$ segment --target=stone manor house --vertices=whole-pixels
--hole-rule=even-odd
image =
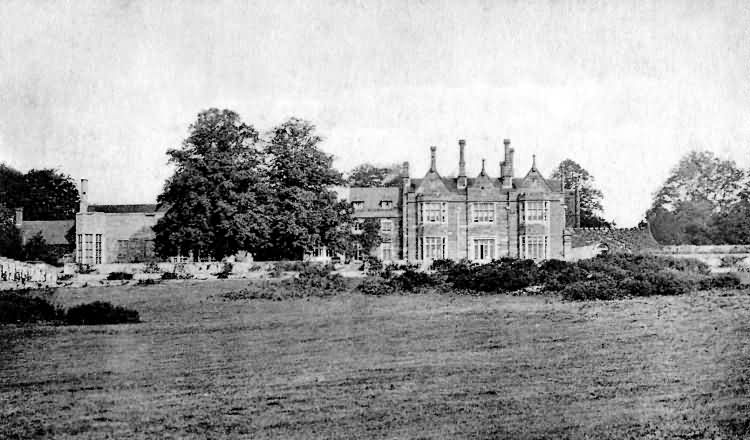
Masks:
[[[374,218],[380,222],[382,245],[371,253],[385,261],[394,260],[420,261],[445,258],[484,261],[506,257],[540,260],[553,258],[564,259],[569,242],[566,236],[566,213],[569,196],[563,189],[562,182],[545,178],[537,168],[535,158],[530,170],[522,178],[514,175],[514,150],[510,145],[510,140],[504,139],[504,159],[499,165],[499,177],[490,177],[483,159],[481,172],[475,177],[466,176],[465,141],[459,140],[458,177],[442,177],[436,168],[436,146],[431,147],[430,169],[423,178],[410,178],[408,161],[403,164],[399,185],[385,188],[350,188],[350,199],[358,219]]]
[[[577,258],[576,246],[598,247],[596,237],[583,240],[575,239],[582,233],[604,237],[602,241],[616,247],[620,241],[630,242],[645,234],[651,237],[647,230],[620,231],[625,238],[609,239],[604,236],[615,230],[587,231],[574,228],[577,215],[575,195],[563,190],[563,182],[545,178],[536,167],[536,158],[525,175],[517,177],[514,172],[514,150],[506,138],[504,142],[504,160],[499,163],[499,177],[491,177],[483,159],[481,172],[475,177],[466,176],[465,141],[458,141],[458,177],[442,177],[436,168],[436,147],[431,147],[430,168],[423,178],[410,178],[408,162],[403,164],[399,181],[394,186],[374,188],[350,187],[348,198],[353,205],[355,218],[361,222],[369,218],[379,223],[382,244],[368,253],[386,261],[404,260],[414,262],[444,258],[484,261],[506,257],[540,260]],[[76,238],[75,261],[82,264],[139,263],[155,260],[153,227],[165,212],[155,204],[133,205],[94,205],[88,203],[88,182],[83,178],[80,189],[80,208],[75,220]],[[360,259],[369,251],[362,249],[353,258]]]

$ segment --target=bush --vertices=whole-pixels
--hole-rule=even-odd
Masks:
[[[91,265],[80,263],[79,262],[76,266],[76,272],[80,274],[89,274],[95,272],[95,270]]]
[[[58,281],[67,281],[73,279],[74,275],[75,274],[61,274],[59,275],[58,276]]]
[[[133,279],[133,275],[132,273],[122,272],[112,272],[108,274],[106,279],[111,281],[112,280],[131,280]]]
[[[730,289],[739,287],[742,282],[738,275],[734,273],[722,273],[703,279],[698,286],[700,290],[721,289]]]
[[[193,275],[189,273],[185,272],[164,272],[161,276],[161,280],[176,280],[181,279],[183,280],[188,279],[192,279]]]
[[[725,268],[731,268],[737,266],[741,262],[745,260],[745,257],[741,256],[733,255],[726,255],[721,257],[720,262],[720,267]]]
[[[374,276],[376,277],[367,277],[356,287],[360,292],[366,295],[381,296],[392,294],[396,291],[391,285],[388,280],[384,279],[385,278]]]
[[[156,273],[160,273],[161,271],[157,263],[155,262],[149,262],[144,265],[144,273],[154,274]]]
[[[147,278],[143,279],[139,279],[137,283],[139,285],[154,285],[159,284],[160,280],[151,278]]]
[[[411,292],[438,285],[440,281],[428,273],[418,271],[411,269],[404,270],[404,272],[390,280],[389,285],[396,290]]]
[[[233,264],[230,262],[225,262],[223,265],[222,271],[216,274],[217,278],[220,279],[227,279],[232,272],[233,268]]]
[[[109,324],[138,323],[140,320],[138,312],[118,306],[114,306],[107,302],[96,301],[88,304],[84,304],[70,308],[65,315],[65,323],[72,325],[100,325]]]
[[[0,324],[49,322],[59,320],[65,312],[55,307],[50,302],[43,298],[31,295],[30,290],[22,290],[4,293],[0,293]]]

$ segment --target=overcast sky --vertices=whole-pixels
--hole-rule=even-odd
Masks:
[[[354,1],[182,2],[149,1],[91,2],[4,1],[0,3],[0,160],[20,169],[55,167],[76,179],[89,178],[92,203],[153,202],[171,171],[166,162],[166,149],[178,146],[198,112],[209,107],[231,108],[263,132],[293,115],[313,121],[325,139],[323,149],[335,155],[337,168],[345,171],[362,162],[388,163],[410,161],[413,177],[422,177],[429,165],[429,145],[438,145],[438,170],[445,175],[457,171],[457,139],[466,138],[469,174],[479,173],[482,158],[487,158],[489,174],[498,176],[503,138],[510,138],[516,150],[516,174],[527,172],[533,153],[542,172],[548,174],[563,158],[571,157],[593,173],[605,195],[605,216],[623,226],[635,225],[649,206],[652,195],[681,156],[692,149],[706,149],[750,167],[750,2],[695,1],[579,2]]]

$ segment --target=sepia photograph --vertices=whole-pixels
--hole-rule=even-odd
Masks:
[[[750,1],[737,0],[1,0],[0,5],[0,439],[750,439]]]

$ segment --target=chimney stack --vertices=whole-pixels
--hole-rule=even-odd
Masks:
[[[25,210],[21,207],[15,209],[15,226],[19,228],[23,225],[23,210]]]
[[[512,188],[513,170],[513,162],[514,150],[510,146],[510,139],[504,139],[504,160],[501,164],[501,172],[502,186],[504,189],[508,189]]]
[[[80,186],[80,197],[79,212],[84,213],[88,211],[88,179],[81,179]]]
[[[431,159],[430,172],[436,172],[436,146],[432,146],[430,147],[431,153]]]
[[[465,145],[466,143],[464,139],[460,139],[458,142],[459,146],[459,173],[457,183],[458,188],[466,188],[467,184],[465,157]]]

